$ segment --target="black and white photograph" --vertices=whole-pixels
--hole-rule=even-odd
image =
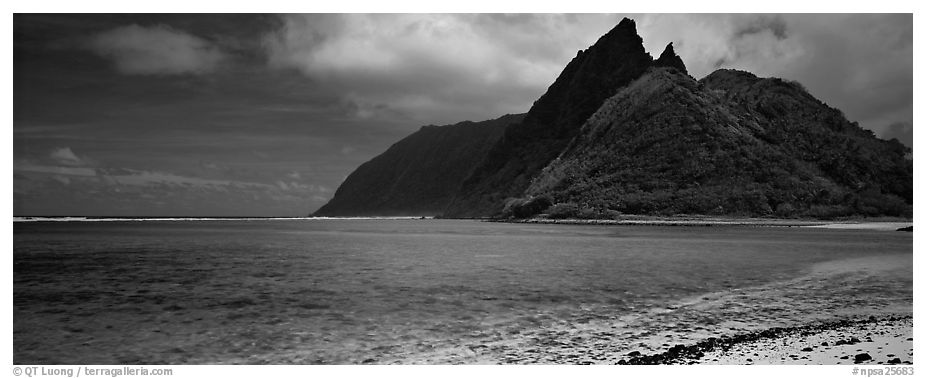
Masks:
[[[830,366],[833,376],[913,375],[913,215],[914,9],[893,13],[409,13],[236,13],[210,13],[75,13],[11,12],[12,32],[12,350],[9,368],[16,377],[182,375],[184,366],[453,365],[610,365],[605,376],[658,372],[628,365],[736,365],[747,375],[775,365]]]

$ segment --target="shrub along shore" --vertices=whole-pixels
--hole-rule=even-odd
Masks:
[[[912,219],[895,217],[867,218],[868,217],[846,218],[833,220],[819,219],[806,219],[739,217],[727,217],[688,215],[664,216],[621,215],[612,219],[552,218],[544,213],[534,217],[524,218],[494,218],[485,220],[492,222],[519,223],[552,224],[595,225],[688,226],[743,226],[766,227],[812,227],[842,229],[860,229],[887,230],[912,231]]]

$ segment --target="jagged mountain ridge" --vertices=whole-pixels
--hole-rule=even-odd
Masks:
[[[674,50],[673,44],[671,41],[666,47],[663,52],[658,59],[654,62],[653,66],[658,67],[672,67],[683,73],[688,74],[687,69],[684,63],[681,58],[676,54]]]
[[[699,81],[673,68],[654,68],[607,100],[589,120],[567,149],[535,178],[526,193],[528,197],[546,196],[550,203],[563,204],[550,211],[560,216],[577,216],[581,211],[599,216],[611,213],[658,214],[716,214],[836,217],[861,213],[867,215],[901,215],[907,210],[906,201],[912,201],[912,181],[895,180],[913,167],[903,157],[903,147],[877,138],[843,118],[840,112],[818,101],[797,84],[775,79],[761,79],[744,72],[720,70]],[[860,146],[873,153],[837,153],[833,151],[851,151]],[[728,85],[742,79],[740,85]]]
[[[645,51],[634,21],[624,18],[617,26],[603,36],[593,45],[584,51],[580,51],[543,95],[533,105],[522,122],[508,127],[503,137],[489,152],[482,162],[464,182],[460,194],[452,201],[445,214],[452,217],[472,217],[495,213],[501,210],[505,198],[519,195],[529,184],[531,179],[556,156],[575,135],[584,121],[609,97],[618,89],[638,77],[653,64],[652,57]]]
[[[778,79],[763,79],[742,71],[719,70],[698,81],[688,75],[683,60],[675,53],[671,42],[656,61],[646,52],[631,20],[625,19],[586,51],[580,51],[522,120],[509,123],[494,142],[470,156],[443,156],[473,164],[464,177],[454,176],[452,185],[441,185],[439,201],[425,196],[413,201],[416,186],[435,187],[430,174],[374,173],[362,165],[339,189],[333,200],[315,215],[442,215],[451,217],[529,216],[542,212],[563,216],[606,217],[621,213],[650,214],[717,214],[833,217],[848,215],[909,215],[912,211],[912,162],[903,156],[909,150],[894,141],[882,141],[808,93],[800,84]],[[387,198],[397,198],[391,189],[400,180],[406,199],[389,205]],[[431,152],[408,149],[404,154],[434,157]],[[354,185],[365,180],[377,185]],[[442,211],[436,210],[441,203],[448,204]],[[414,184],[407,176],[422,180]]]

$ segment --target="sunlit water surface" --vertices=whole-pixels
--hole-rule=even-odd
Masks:
[[[278,220],[14,223],[14,363],[182,364],[235,363],[615,363],[627,350],[658,351],[669,345],[694,343],[703,338],[850,315],[912,313],[912,233],[899,232],[758,227],[686,227],[527,225],[455,220],[352,220]]]

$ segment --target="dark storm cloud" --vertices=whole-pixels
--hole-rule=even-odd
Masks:
[[[884,139],[896,139],[905,145],[911,147],[913,146],[913,125],[909,122],[896,122],[887,127],[886,131],[884,133]]]
[[[770,31],[775,38],[779,39],[783,39],[787,38],[787,25],[781,16],[763,16],[761,15],[748,23],[739,27],[733,34],[734,39],[738,39],[751,34],[760,34],[766,31]]]
[[[700,78],[719,68],[735,68],[752,72],[762,77],[777,77],[799,81],[815,96],[831,106],[841,109],[849,119],[883,136],[888,126],[896,122],[912,122],[913,65],[912,14],[794,14],[772,15],[728,14],[661,14],[638,16],[638,28],[650,51],[671,41],[693,76]]]
[[[585,49],[616,24],[624,15],[586,14],[425,14],[207,15],[133,14],[23,15],[14,15],[14,213],[125,215],[305,215],[322,205],[351,171],[423,125],[487,119],[527,111],[579,49]],[[697,79],[721,66],[800,81],[812,94],[883,136],[907,142],[912,134],[912,17],[908,15],[829,15],[670,14],[633,16],[649,53],[657,57],[669,41]]]
[[[145,27],[134,24],[120,27],[97,34],[88,40],[87,47],[99,55],[112,59],[120,72],[127,74],[167,74],[206,73],[214,71],[225,58],[225,54],[212,44],[200,38],[164,25]]]
[[[752,19],[746,19],[742,22],[733,24],[733,30],[726,43],[729,48],[728,53],[721,56],[713,65],[714,69],[723,68],[740,60],[754,55],[758,52],[775,52],[777,49],[767,49],[764,42],[777,40],[781,41],[787,39],[787,25],[781,16],[771,16],[759,15]]]

